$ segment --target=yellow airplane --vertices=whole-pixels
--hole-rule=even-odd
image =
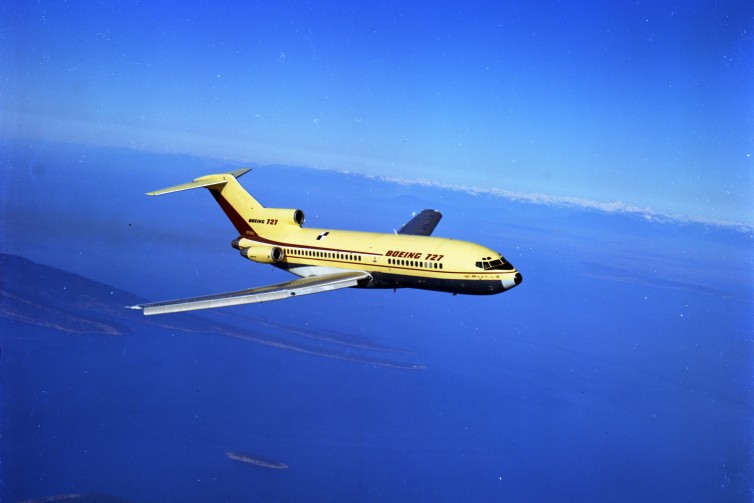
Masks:
[[[469,242],[430,236],[442,216],[437,210],[423,210],[394,234],[304,228],[304,213],[297,209],[266,208],[250,195],[236,180],[251,169],[242,169],[229,173],[204,176],[187,183],[147,193],[152,196],[197,188],[207,188],[240,234],[232,243],[242,256],[256,262],[269,264],[297,275],[300,279],[274,285],[214,295],[129,306],[150,315],[270,301],[350,287],[375,288],[414,288],[464,294],[497,294],[521,284],[522,276],[502,255],[488,248]]]

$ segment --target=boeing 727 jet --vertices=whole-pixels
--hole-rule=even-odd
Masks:
[[[237,179],[251,170],[243,169],[229,173],[204,176],[187,183],[148,193],[152,196],[198,188],[208,189],[240,235],[231,244],[245,258],[260,263],[269,264],[300,277],[289,282],[220,294],[129,306],[150,315],[263,302],[351,287],[368,288],[413,288],[461,294],[499,294],[520,284],[523,276],[502,255],[486,247],[469,242],[430,236],[442,216],[437,210],[423,210],[393,234],[304,228],[304,212],[298,209],[266,208],[242,187]]]

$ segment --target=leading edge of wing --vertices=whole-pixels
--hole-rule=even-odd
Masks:
[[[402,227],[397,232],[397,234],[410,235],[418,235],[429,236],[436,227],[443,215],[438,210],[425,209],[416,215]]]
[[[361,281],[371,277],[368,273],[361,271],[347,271],[308,277],[279,284],[226,293],[130,306],[131,309],[141,309],[145,315],[152,315],[222,307],[287,299],[291,297],[316,293],[356,286]]]

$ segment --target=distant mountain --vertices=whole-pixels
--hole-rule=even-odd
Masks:
[[[38,263],[16,255],[0,254],[0,317],[24,324],[47,328],[71,334],[122,335],[133,332],[135,327],[140,325],[189,332],[215,331],[215,325],[196,316],[150,318],[144,317],[140,311],[129,310],[125,307],[146,301],[145,299],[102,283],[68,272]]]
[[[78,275],[40,264],[16,255],[0,254],[0,323],[4,319],[23,325],[54,330],[66,334],[84,334],[114,336],[132,333],[142,327],[188,333],[198,333],[231,337],[288,351],[362,364],[404,369],[420,369],[424,366],[382,358],[383,353],[407,355],[411,354],[395,348],[384,346],[362,338],[345,334],[323,333],[314,329],[306,332],[296,328],[270,322],[260,322],[251,317],[237,316],[234,324],[232,316],[225,316],[229,323],[220,323],[202,316],[184,313],[154,316],[144,316],[141,311],[129,310],[126,306],[142,303],[145,299],[113,287]]]
[[[132,333],[137,327],[142,326],[194,333],[200,332],[221,333],[225,327],[191,314],[146,317],[139,311],[127,309],[126,306],[144,303],[146,299],[105,284],[68,272],[38,263],[16,255],[0,254],[0,317],[25,324],[53,329],[64,333],[77,334],[122,335]]]
[[[100,283],[89,280],[81,276],[43,265],[15,255],[0,254],[0,317],[31,325],[39,326],[67,333],[80,334],[120,335],[131,332],[123,321],[127,316],[131,320],[136,317],[122,308],[127,305],[137,303],[141,300],[133,295]]]

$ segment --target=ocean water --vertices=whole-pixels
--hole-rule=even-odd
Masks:
[[[280,302],[145,319],[140,313],[121,308],[139,298],[158,300],[244,288],[288,280],[287,274],[243,259],[228,244],[236,235],[210,196],[200,190],[149,199],[144,192],[239,166],[207,159],[52,144],[15,142],[2,145],[3,170],[10,186],[2,217],[3,295],[0,306],[0,371],[2,375],[1,501],[14,501],[66,494],[100,493],[131,501],[461,501],[750,501],[752,497],[752,360],[754,317],[752,234],[748,231],[517,202],[441,188],[396,183],[356,175],[279,166],[256,168],[240,182],[266,205],[304,209],[309,226],[392,232],[422,208],[437,208],[445,214],[434,235],[471,240],[499,250],[524,274],[520,287],[495,297],[471,297],[419,291],[339,291]],[[272,469],[227,459],[226,452],[241,452],[287,464],[287,469]]]

